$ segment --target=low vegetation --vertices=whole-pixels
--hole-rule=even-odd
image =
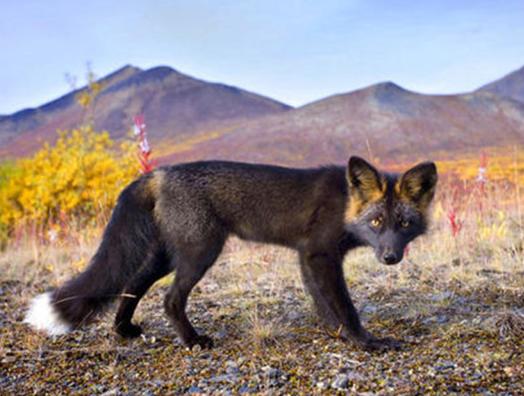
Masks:
[[[111,328],[112,311],[88,327],[52,340],[27,328],[21,321],[31,296],[58,285],[85,266],[101,237],[101,228],[120,188],[138,173],[130,150],[117,152],[107,136],[89,132],[87,140],[79,139],[79,132],[63,136],[55,148],[47,147],[30,159],[0,168],[1,217],[6,239],[0,259],[0,388],[8,394],[162,394],[197,393],[210,394],[264,393],[287,394],[355,393],[364,394],[519,394],[524,387],[524,235],[521,153],[505,161],[504,177],[498,177],[497,163],[494,158],[480,160],[485,170],[478,179],[478,158],[453,167],[451,162],[442,163],[442,169],[455,169],[456,176],[444,176],[434,208],[434,221],[430,232],[411,246],[402,264],[390,267],[377,263],[370,251],[364,248],[348,253],[345,265],[347,283],[368,329],[380,336],[392,336],[405,342],[401,351],[367,353],[327,332],[314,314],[312,304],[303,290],[294,253],[285,249],[230,240],[218,261],[190,297],[189,316],[200,330],[215,338],[214,350],[184,349],[178,341],[163,312],[162,299],[173,276],[159,280],[139,306],[135,319],[145,328],[145,335],[131,342],[117,338]],[[43,180],[53,180],[57,172],[64,176],[48,187]],[[81,154],[70,158],[68,149]],[[16,227],[25,224],[23,233]]]
[[[107,132],[101,133],[95,132],[92,127],[86,126],[75,130],[63,132],[54,146],[46,145],[32,156],[0,166],[0,242],[29,229],[39,233],[54,232],[70,223],[77,222],[86,224],[98,220],[101,214],[105,218],[114,204],[121,189],[139,174],[134,146],[127,142],[117,145],[112,141]]]

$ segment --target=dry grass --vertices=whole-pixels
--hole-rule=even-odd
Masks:
[[[10,393],[60,393],[74,391],[85,394],[115,393],[153,394],[253,392],[266,393],[319,393],[340,391],[407,394],[480,393],[484,392],[518,394],[524,387],[523,356],[524,344],[524,235],[522,201],[515,194],[509,202],[498,202],[495,195],[486,196],[480,211],[474,197],[461,202],[457,214],[464,224],[457,236],[451,235],[447,214],[453,199],[441,194],[435,207],[435,220],[429,233],[412,244],[408,255],[400,265],[391,267],[378,264],[370,250],[364,248],[348,253],[345,264],[346,279],[353,298],[368,328],[379,335],[391,335],[406,341],[402,351],[373,355],[360,351],[350,344],[331,338],[314,315],[311,302],[303,290],[295,253],[286,249],[230,240],[216,264],[192,294],[188,312],[196,327],[216,338],[217,347],[211,351],[186,351],[179,345],[161,310],[161,298],[172,277],[167,277],[157,283],[139,306],[136,318],[146,328],[146,337],[124,342],[112,336],[111,319],[106,317],[85,329],[54,340],[49,340],[27,329],[20,321],[29,298],[37,292],[62,282],[87,263],[97,244],[99,230],[83,230],[69,234],[69,242],[38,244],[28,239],[11,246],[0,255],[1,345],[0,386]],[[493,188],[489,194],[501,193]]]

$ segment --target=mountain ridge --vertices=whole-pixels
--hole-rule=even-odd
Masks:
[[[376,155],[385,158],[415,158],[443,152],[462,152],[503,145],[522,144],[524,140],[524,104],[509,98],[501,98],[489,92],[476,92],[454,95],[426,95],[407,90],[393,83],[375,84],[347,93],[333,95],[297,108],[282,114],[276,114],[246,122],[239,127],[212,141],[206,142],[184,152],[177,152],[166,158],[164,162],[173,162],[215,158],[257,162],[269,160],[281,164],[298,165],[320,165],[328,163],[343,163],[349,154]]]
[[[480,87],[478,91],[490,92],[498,96],[511,98],[520,102],[524,103],[524,65],[522,67],[507,74],[501,78]]]
[[[514,72],[475,91],[460,94],[430,95],[409,90],[391,81],[384,81],[352,91],[329,96],[295,108],[261,95],[222,83],[204,81],[167,66],[159,66],[144,70],[130,65],[126,65],[100,80],[105,87],[97,97],[95,127],[99,130],[110,130],[114,139],[122,138],[129,128],[133,116],[141,112],[145,115],[152,146],[161,147],[161,163],[213,158],[273,162],[284,164],[305,165],[344,161],[349,153],[371,153],[382,156],[399,156],[426,155],[432,152],[455,152],[524,142],[524,103],[512,98],[483,88],[504,79],[506,88],[515,80]],[[32,152],[45,140],[51,140],[57,127],[74,125],[81,115],[80,106],[70,106],[67,111],[62,111],[83,87],[35,109],[26,109],[9,116],[0,117],[0,154],[5,155],[5,125],[20,118],[29,130],[10,140],[17,145],[18,155]],[[47,111],[41,109],[52,109],[50,119],[37,125],[31,125],[32,110],[42,119]]]
[[[182,73],[168,66],[160,66],[144,70],[130,65],[126,65],[98,80],[101,84],[102,90],[96,98],[94,124],[98,130],[109,130],[113,137],[120,138],[125,136],[131,125],[133,116],[139,113],[145,113],[153,140],[158,140],[170,134],[174,137],[181,134],[189,134],[197,132],[209,123],[223,124],[274,112],[285,111],[292,108],[285,104],[257,94],[224,84],[207,82]],[[0,118],[0,154],[15,156],[28,154],[36,150],[43,141],[53,141],[56,137],[56,130],[75,128],[83,118],[83,109],[76,102],[76,95],[87,88],[84,86],[61,96],[36,108],[28,108]]]

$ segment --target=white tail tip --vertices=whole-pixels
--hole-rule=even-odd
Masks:
[[[65,334],[71,330],[72,326],[62,319],[54,306],[52,305],[50,293],[44,293],[37,296],[32,300],[28,311],[25,317],[24,322],[28,324],[36,330],[43,330],[49,335],[53,336]]]

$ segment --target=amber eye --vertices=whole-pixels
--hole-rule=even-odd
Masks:
[[[407,220],[402,220],[400,224],[401,224],[401,227],[406,228],[408,228],[410,226],[410,222]]]
[[[370,223],[373,227],[379,227],[382,223],[382,218],[380,217],[375,217],[377,218],[372,219]]]

